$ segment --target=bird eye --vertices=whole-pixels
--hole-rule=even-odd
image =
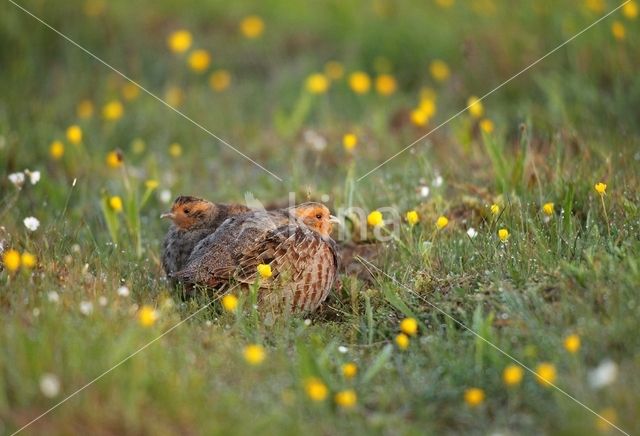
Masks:
[[[183,210],[185,214],[189,214],[190,213],[190,209],[186,208]]]
[[[319,220],[322,219],[322,214],[316,214],[316,218]]]

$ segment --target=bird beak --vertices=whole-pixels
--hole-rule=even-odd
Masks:
[[[341,222],[339,218],[335,216],[331,215],[330,214],[329,222],[332,223],[339,224]]]
[[[173,219],[175,216],[176,215],[172,212],[167,212],[160,215],[161,220],[162,219],[166,218]]]

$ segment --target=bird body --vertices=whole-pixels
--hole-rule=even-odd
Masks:
[[[172,276],[187,284],[197,284],[215,288],[232,281],[247,285],[259,283],[261,305],[269,307],[290,307],[293,311],[308,312],[315,311],[328,295],[336,279],[339,261],[335,242],[329,237],[332,219],[326,206],[316,203],[307,203],[294,208],[271,211],[252,211],[231,217],[224,222],[216,231],[199,242],[191,254],[186,268]],[[257,267],[262,264],[270,265],[273,275],[267,278],[258,277]]]

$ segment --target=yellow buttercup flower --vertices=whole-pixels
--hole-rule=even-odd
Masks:
[[[232,312],[236,311],[238,304],[238,299],[235,295],[231,294],[226,294],[222,299],[221,303],[224,309],[229,312]]]
[[[448,218],[444,216],[440,216],[436,221],[436,228],[439,230],[441,230],[448,226],[449,221]]]
[[[435,96],[431,97],[422,96],[418,108],[418,109],[423,112],[425,116],[429,119],[435,115],[437,109],[436,106],[436,101]]]
[[[349,79],[349,85],[352,91],[358,94],[365,94],[369,92],[371,85],[371,80],[368,74],[362,71],[357,71],[350,74]]]
[[[547,202],[542,206],[542,210],[544,214],[549,215],[547,216],[553,215],[554,211],[554,203],[552,202]]]
[[[117,100],[112,100],[106,104],[103,108],[102,112],[103,116],[106,120],[113,121],[117,120],[121,118],[124,112],[124,108],[121,102]]]
[[[411,318],[406,318],[401,321],[400,326],[401,331],[405,334],[409,336],[416,336],[418,328],[418,324],[417,319],[409,317]]]
[[[223,69],[220,69],[215,71],[210,75],[209,80],[209,84],[212,89],[216,92],[221,92],[225,90],[230,86],[231,82],[231,75],[228,71]]]
[[[384,221],[383,216],[381,212],[377,210],[370,212],[367,218],[367,224],[372,227],[378,227],[384,225]]]
[[[240,30],[244,37],[250,39],[254,39],[260,37],[264,31],[265,26],[264,22],[262,18],[256,15],[251,15],[244,18],[240,23]]]
[[[92,117],[94,111],[94,107],[93,103],[89,100],[83,100],[78,103],[76,110],[76,113],[78,117],[82,119],[86,119]]]
[[[118,213],[122,212],[123,208],[123,202],[120,196],[111,196],[109,200],[109,205],[111,209],[117,213]]]
[[[273,273],[272,272],[271,266],[268,264],[259,264],[257,267],[257,271],[260,276],[261,277],[266,279],[271,277]]]
[[[468,110],[472,117],[477,118],[481,118],[484,113],[484,108],[482,103],[479,98],[475,96],[471,96],[467,101]]]
[[[64,144],[60,141],[57,140],[52,142],[49,148],[49,153],[51,157],[55,160],[59,160],[64,154],[65,151]]]
[[[25,268],[30,269],[36,266],[37,260],[36,256],[28,252],[23,252],[21,256],[21,263]]]
[[[140,92],[140,88],[135,84],[131,82],[128,82],[122,86],[121,92],[125,100],[130,101],[134,100],[139,96]]]
[[[14,272],[18,270],[20,266],[21,262],[21,255],[17,250],[11,249],[5,252],[2,257],[3,261],[4,268],[5,268],[10,272]]]
[[[342,373],[345,378],[350,379],[356,376],[357,372],[358,372],[358,368],[356,364],[352,362],[350,362],[343,365],[342,366]]]
[[[638,15],[639,9],[638,4],[635,0],[631,0],[623,6],[622,11],[623,15],[628,19],[632,20],[636,18]]]
[[[483,403],[485,398],[485,394],[483,390],[479,388],[473,387],[467,389],[464,394],[464,402],[471,407],[476,407]]]
[[[494,203],[490,206],[490,210],[492,214],[497,216],[500,213],[501,209],[499,205]]]
[[[73,144],[78,144],[82,142],[83,134],[82,129],[77,125],[72,125],[67,128],[66,132],[66,136],[68,141]]]
[[[503,382],[508,386],[514,386],[520,384],[523,377],[524,372],[521,366],[513,364],[508,366],[504,369],[502,376]]]
[[[328,389],[326,385],[318,378],[313,377],[305,380],[305,391],[308,397],[312,400],[318,402],[325,400],[328,394]]]
[[[356,134],[352,133],[348,133],[343,136],[343,146],[346,151],[353,151],[357,145],[358,141],[358,138]]]
[[[418,108],[411,111],[410,116],[411,122],[415,125],[419,127],[423,127],[428,124],[429,118],[429,117],[426,112]]]
[[[191,46],[192,42],[192,36],[190,32],[186,30],[179,30],[170,34],[167,40],[167,44],[170,50],[174,53],[183,53],[187,51]]]
[[[510,235],[509,231],[507,229],[503,228],[498,230],[498,236],[500,240],[500,241],[505,242],[509,239]]]
[[[341,391],[337,392],[335,396],[335,400],[336,404],[343,408],[348,409],[355,407],[357,403],[357,395],[353,389],[348,389]]]
[[[396,92],[397,87],[397,83],[395,77],[389,74],[380,74],[376,79],[375,85],[377,93],[384,96],[389,96]]]
[[[150,180],[145,181],[145,187],[150,190],[156,189],[159,185],[159,183],[157,180],[153,179],[148,179]]]
[[[598,194],[603,195],[605,195],[607,187],[607,184],[600,182],[599,182],[594,185],[594,188]]]
[[[578,352],[581,346],[581,342],[580,337],[576,334],[572,334],[568,336],[567,336],[564,341],[564,346],[567,351],[572,354],[574,354]]]
[[[197,73],[201,73],[205,71],[209,66],[211,62],[211,56],[208,51],[203,49],[199,49],[193,51],[188,58],[188,64],[192,71]]]
[[[430,72],[432,76],[435,80],[439,82],[443,82],[447,80],[450,76],[450,70],[448,65],[442,60],[437,59],[432,61],[429,67]]]
[[[410,343],[410,341],[409,336],[403,333],[399,333],[395,338],[395,342],[399,349],[404,350],[405,350],[409,347]]]
[[[344,74],[344,68],[340,62],[334,61],[330,61],[325,64],[324,72],[328,78],[335,81],[341,79]]]
[[[414,225],[418,223],[420,219],[419,216],[418,212],[414,210],[413,210],[406,212],[406,219],[409,225],[413,226]]]
[[[113,150],[108,153],[106,157],[106,163],[108,167],[113,168],[118,168],[122,165],[124,160],[123,157],[122,153],[118,150]]]
[[[259,365],[264,361],[266,357],[266,353],[264,347],[258,344],[254,344],[250,345],[247,345],[244,349],[243,353],[245,361],[252,365]]]
[[[324,74],[320,73],[314,73],[307,77],[305,84],[307,91],[313,94],[321,94],[326,93],[329,88],[329,80]]]
[[[494,130],[494,126],[495,128],[493,121],[487,118],[485,118],[480,121],[479,125],[482,131],[488,134],[492,133]]]
[[[180,87],[176,86],[170,86],[165,92],[164,99],[170,106],[175,107],[179,107],[183,103],[184,97],[184,93]]]
[[[150,327],[155,323],[159,316],[157,311],[150,306],[144,305],[138,312],[138,322],[144,327]]]
[[[171,143],[168,150],[170,156],[174,158],[177,158],[181,156],[183,152],[182,146],[178,143]]]
[[[539,364],[536,368],[536,374],[538,375],[537,379],[539,383],[543,385],[548,386],[555,382],[557,376],[555,367],[552,363],[544,362]]]
[[[622,22],[618,21],[614,21],[611,26],[611,30],[612,34],[616,40],[621,41],[625,39],[626,37],[626,28]]]

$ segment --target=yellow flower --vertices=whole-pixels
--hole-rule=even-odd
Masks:
[[[416,336],[418,328],[418,323],[416,319],[412,318],[406,318],[402,320],[400,324],[400,328],[402,332],[409,336]]]
[[[367,224],[372,227],[376,227],[383,226],[384,224],[384,220],[381,212],[377,210],[370,212],[367,218]]]
[[[395,77],[389,74],[380,74],[376,79],[375,85],[377,93],[381,95],[386,96],[392,95],[396,91],[397,87],[397,83]]]
[[[49,149],[49,153],[51,157],[55,160],[59,160],[64,154],[65,150],[63,143],[57,140],[52,142]]]
[[[631,0],[623,6],[622,11],[623,15],[628,19],[632,19],[631,20],[635,19],[638,15],[639,9],[637,2],[633,0]]]
[[[182,155],[183,149],[182,151],[182,146],[178,143],[171,143],[169,147],[168,152],[171,157],[176,158],[180,157]]]
[[[158,319],[158,315],[157,311],[150,306],[144,305],[138,312],[138,322],[144,327],[149,327],[153,325],[156,321]]]
[[[25,268],[30,269],[34,267],[36,265],[37,261],[36,256],[28,252],[23,252],[21,256],[21,263]]]
[[[492,214],[497,216],[500,213],[501,209],[499,205],[494,203],[490,206],[490,210]]]
[[[464,394],[464,400],[470,407],[474,407],[478,406],[483,403],[485,398],[485,394],[483,390],[479,388],[473,387],[467,389]]]
[[[484,113],[484,108],[482,102],[475,96],[470,96],[467,102],[467,106],[470,114],[475,118],[481,118]]]
[[[598,194],[603,195],[605,195],[607,187],[607,184],[600,182],[599,182],[594,185],[594,188]]]
[[[596,425],[599,430],[604,432],[612,429],[610,422],[611,423],[616,424],[618,418],[617,413],[614,409],[609,407],[600,411],[597,418]]]
[[[79,102],[76,109],[77,116],[82,119],[86,119],[92,117],[94,111],[94,107],[92,102],[86,99]]]
[[[546,202],[542,207],[542,209],[543,213],[550,216],[551,215],[554,213],[554,203],[552,202]]]
[[[350,74],[349,79],[349,85],[353,92],[357,94],[365,94],[369,92],[371,85],[371,80],[368,74],[361,71],[357,71]]]
[[[150,179],[145,182],[145,187],[150,190],[156,189],[159,185],[159,183],[157,180],[153,179]]]
[[[418,109],[423,112],[425,116],[429,119],[435,115],[436,111],[436,103],[435,96],[431,97],[421,97]]]
[[[118,150],[114,150],[110,152],[109,152],[106,157],[106,163],[108,167],[112,168],[116,168],[120,167],[123,163],[123,157],[122,153]]]
[[[356,147],[358,142],[358,138],[356,134],[352,133],[348,133],[343,136],[343,146],[346,151],[351,151]]]
[[[140,88],[132,82],[127,82],[129,83],[124,84],[121,90],[121,92],[125,100],[130,101],[134,100],[138,97],[140,92]]]
[[[187,51],[191,46],[192,42],[192,36],[190,32],[186,30],[179,30],[170,34],[167,40],[167,44],[170,50],[174,53],[183,53]]]
[[[272,275],[272,270],[270,265],[268,264],[259,264],[257,267],[257,271],[260,276],[261,277],[267,279],[265,278],[270,278]]]
[[[402,350],[406,350],[409,346],[410,345],[410,341],[409,337],[405,334],[404,333],[400,333],[395,337],[395,341],[398,348]]]
[[[123,208],[123,202],[120,196],[111,196],[109,200],[109,205],[114,212],[118,213],[122,212]]]
[[[313,377],[305,380],[305,389],[306,393],[311,400],[319,402],[325,400],[328,394],[328,389],[326,385],[318,378]]]
[[[210,75],[209,82],[210,87],[216,92],[221,92],[225,90],[230,86],[231,82],[231,76],[228,70],[220,69],[215,71]]]
[[[77,125],[72,125],[67,128],[66,132],[66,136],[68,141],[73,144],[78,144],[82,141],[83,133],[81,128]]]
[[[416,210],[411,210],[406,213],[406,219],[409,225],[413,226],[414,225],[418,223],[420,219],[418,214]]]
[[[423,127],[428,124],[429,118],[429,117],[426,112],[418,108],[411,111],[410,116],[411,122],[415,125],[419,127]]]
[[[244,349],[243,353],[245,361],[252,365],[259,365],[265,360],[266,354],[264,347],[258,344],[250,344],[252,345],[247,345]]]
[[[439,82],[443,82],[447,80],[450,76],[450,70],[448,65],[442,60],[437,59],[432,61],[429,67],[430,72],[432,76],[435,80]]]
[[[547,362],[543,362],[538,365],[536,369],[537,379],[539,383],[546,386],[550,386],[556,379],[556,370],[554,365]]]
[[[436,228],[439,230],[441,230],[448,226],[449,221],[448,218],[444,216],[441,216],[437,219],[436,224]]]
[[[184,94],[181,88],[177,86],[170,86],[165,92],[164,99],[169,105],[173,107],[177,107],[181,105],[184,99]]]
[[[18,270],[20,266],[21,262],[21,255],[17,250],[11,249],[6,251],[3,255],[3,264],[6,269],[10,272],[14,272]]]
[[[347,409],[352,408],[357,404],[357,395],[355,391],[351,389],[348,389],[337,392],[335,396],[335,400],[336,404],[343,408]]]
[[[330,61],[325,64],[324,72],[329,79],[333,80],[337,80],[341,78],[344,74],[344,67],[339,62],[335,61]]]
[[[585,6],[591,11],[597,13],[601,13],[603,12],[605,8],[605,4],[604,0],[585,0]]]
[[[611,31],[613,35],[616,40],[621,41],[625,39],[626,37],[626,29],[624,25],[624,24],[619,21],[614,21],[611,26]]]
[[[350,362],[343,365],[342,366],[342,373],[345,378],[350,379],[356,376],[357,372],[358,372],[358,368],[356,364],[352,362]]]
[[[308,91],[313,94],[322,94],[328,91],[329,85],[329,80],[324,74],[320,73],[314,73],[307,77],[305,85],[307,90]]]
[[[504,242],[508,240],[510,236],[510,234],[508,230],[504,228],[498,230],[498,236],[501,241]]]
[[[567,336],[564,341],[564,346],[566,350],[570,353],[574,354],[578,352],[581,346],[581,342],[580,337],[576,334],[572,334],[568,336]]]
[[[264,31],[265,26],[264,22],[261,17],[255,15],[251,15],[246,17],[241,21],[240,26],[240,30],[244,37],[250,39],[254,39],[260,37]]]
[[[222,305],[225,310],[229,312],[233,312],[237,309],[238,303],[238,299],[235,295],[231,294],[226,294],[222,299]]]
[[[524,372],[521,366],[513,364],[508,366],[504,369],[502,376],[503,382],[508,386],[514,386],[520,384],[523,377]]]
[[[487,118],[485,118],[480,121],[479,125],[482,131],[488,134],[492,133],[494,130],[494,125],[493,121]]]
[[[114,121],[119,119],[122,117],[124,110],[123,106],[121,102],[117,100],[112,100],[103,106],[102,114],[105,119],[110,121]]]
[[[189,56],[188,61],[189,67],[195,72],[200,73],[206,70],[209,66],[211,62],[211,55],[206,50],[202,49],[198,49],[193,51]]]

